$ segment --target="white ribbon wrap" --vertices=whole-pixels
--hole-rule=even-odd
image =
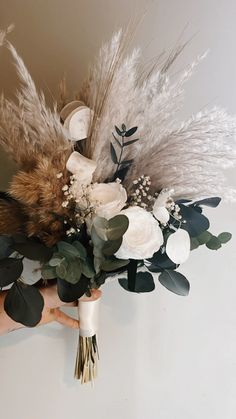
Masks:
[[[101,294],[99,294],[99,297],[95,300],[94,300],[83,298],[79,300],[78,310],[79,316],[80,326],[80,330],[79,332],[81,337],[90,337],[94,336],[97,332],[98,331],[99,315],[99,308],[100,304]]]

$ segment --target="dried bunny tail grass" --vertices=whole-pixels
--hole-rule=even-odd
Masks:
[[[176,197],[184,197],[188,198],[212,196],[212,194],[218,194],[226,199],[235,200],[236,196],[236,190],[226,187],[225,176],[223,170],[236,164],[236,149],[235,145],[236,133],[236,119],[227,115],[225,111],[214,107],[212,110],[207,110],[192,117],[178,128],[158,137],[158,141],[151,148],[145,151],[136,159],[135,164],[131,169],[129,176],[134,179],[140,176],[140,172],[150,176],[152,180],[152,187],[157,191],[169,187],[174,188]],[[128,181],[126,187],[130,188]]]
[[[0,199],[0,235],[12,235],[23,232],[23,227],[26,220],[26,217],[24,213],[23,208],[18,202],[12,199],[4,200],[6,199]]]

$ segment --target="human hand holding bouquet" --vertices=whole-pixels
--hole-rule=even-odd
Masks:
[[[32,328],[41,321],[43,310],[42,296],[36,285],[27,281],[24,267],[31,261],[37,261],[40,275],[46,285],[56,279],[58,296],[62,302],[69,303],[79,300],[80,321],[83,325],[80,337],[75,376],[83,382],[92,381],[96,375],[97,355],[97,311],[100,294],[99,289],[111,275],[118,276],[119,283],[125,290],[138,293],[154,291],[156,279],[170,291],[183,296],[188,294],[190,285],[186,277],[177,270],[188,258],[191,251],[204,244],[209,249],[217,250],[232,237],[227,231],[216,236],[211,233],[209,219],[203,214],[204,206],[217,207],[221,200],[216,194],[235,201],[235,190],[226,185],[222,170],[235,164],[235,146],[236,120],[220,109],[205,110],[181,124],[176,121],[176,113],[180,106],[183,93],[183,86],[192,73],[200,57],[173,81],[168,75],[169,67],[182,50],[181,46],[151,68],[145,67],[140,72],[139,49],[126,56],[127,36],[120,31],[101,49],[96,62],[75,100],[63,99],[61,108],[48,109],[42,93],[38,93],[32,79],[14,48],[5,38],[5,32],[1,33],[0,39],[12,52],[22,84],[18,96],[18,105],[2,97],[0,104],[0,143],[18,165],[19,170],[13,177],[8,193],[0,196],[0,288],[11,287],[6,293],[4,306],[6,313],[14,320]]]

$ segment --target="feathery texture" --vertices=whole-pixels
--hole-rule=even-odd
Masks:
[[[89,157],[97,161],[98,165],[94,179],[101,182],[111,177],[116,169],[110,157],[110,143],[115,124],[119,126],[124,122],[128,128],[137,124],[139,141],[131,146],[126,147],[124,156],[126,160],[134,159],[134,163],[125,180],[125,185],[129,191],[133,180],[143,174],[151,176],[152,186],[155,192],[167,187],[175,188],[175,197],[200,197],[212,195],[218,193],[224,197],[236,198],[236,190],[226,187],[222,170],[235,164],[235,145],[236,120],[228,115],[221,109],[206,110],[180,125],[177,119],[177,113],[182,106],[184,95],[184,85],[192,75],[197,65],[206,55],[200,56],[189,66],[176,77],[171,78],[168,74],[169,69],[185,46],[178,46],[167,56],[161,55],[151,69],[140,66],[140,50],[135,50],[130,54],[126,56],[126,49],[122,48],[123,42],[122,32],[118,32],[109,43],[103,46],[82,90],[81,96],[87,105],[96,111],[96,105],[103,98],[103,105],[99,112],[89,139],[86,145]]]

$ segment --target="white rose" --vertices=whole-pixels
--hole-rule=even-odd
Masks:
[[[166,253],[167,255],[174,263],[179,264],[183,263],[188,259],[190,252],[190,238],[188,232],[180,228],[175,233],[171,234],[167,240],[166,249]]]
[[[89,193],[89,199],[91,204],[95,207],[95,211],[96,215],[109,219],[120,213],[120,212],[125,205],[127,200],[127,195],[126,191],[119,183],[115,182],[109,183],[99,183],[91,185]]]
[[[127,216],[129,220],[129,225],[128,229],[124,235],[123,238],[122,244],[115,256],[122,259],[144,259],[151,258],[154,253],[158,251],[163,243],[163,235],[158,223],[154,218],[151,213],[138,206],[133,206],[120,212]]]

